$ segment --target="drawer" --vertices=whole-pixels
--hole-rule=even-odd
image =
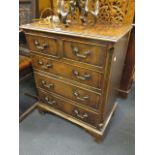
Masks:
[[[83,69],[79,67],[72,66],[68,64],[62,63],[61,62],[49,59],[47,59],[47,58],[35,55],[32,55],[33,65],[34,69],[36,69],[44,71],[51,73],[68,78],[79,82],[83,84],[86,84],[90,86],[95,87],[100,89],[101,88],[101,84],[102,74],[97,72],[92,71],[85,69]]]
[[[83,105],[85,105],[93,108],[98,109],[99,102],[100,96],[100,95],[95,93],[78,87],[79,86],[72,85],[69,83],[64,83],[63,81],[50,77],[35,73],[35,79],[37,87],[41,88],[47,91],[52,92],[56,94],[58,94],[62,96],[77,102]]]
[[[35,35],[29,34],[26,35],[27,39],[27,40],[30,50],[40,52],[38,53],[48,55],[52,57],[58,57],[56,58],[60,57],[59,48],[59,44],[57,39],[55,38],[45,36],[47,37],[44,37]]]
[[[102,46],[90,44],[84,44],[76,42],[66,41],[64,41],[63,44],[64,47],[62,48],[64,49],[63,52],[63,57],[66,59],[74,60],[77,61],[90,64],[90,65],[94,65],[100,67],[104,67],[106,56],[106,46]]]
[[[63,99],[61,99],[55,96],[50,94],[49,96],[49,94],[42,91],[39,91],[39,100],[44,103],[51,107],[59,110],[65,112],[65,113],[70,115],[78,119],[88,123],[92,125],[96,126],[97,122],[98,115],[95,113],[84,109],[75,105],[71,104]]]

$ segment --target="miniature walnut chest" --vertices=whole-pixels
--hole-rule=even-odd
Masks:
[[[115,110],[117,104],[115,103],[117,90],[119,87],[128,42],[131,26],[109,27],[105,27],[102,25],[97,25],[93,27],[87,27],[73,25],[67,28],[64,27],[60,29],[45,25],[33,24],[22,25],[21,28],[25,33],[31,54],[35,80],[38,92],[39,100],[38,108],[55,114],[84,128],[94,136],[99,143],[107,126]]]

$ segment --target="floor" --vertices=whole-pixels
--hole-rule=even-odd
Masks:
[[[29,107],[33,105],[36,101],[35,99],[24,94],[27,93],[28,93],[32,95],[37,96],[35,85],[34,80],[32,77],[29,78],[20,83],[19,90],[19,115],[23,114]]]
[[[135,106],[134,85],[128,99],[117,99],[118,107],[115,114],[113,118],[109,129],[105,138],[103,142],[99,144],[95,143],[93,137],[81,128],[65,120],[54,115],[48,114],[44,115],[40,115],[37,110],[32,113],[24,120],[20,123],[19,128],[19,134],[20,138],[19,139],[20,143],[19,148],[19,154],[22,155],[134,155],[135,149],[135,123],[134,125],[135,117]],[[36,93],[34,86],[34,81],[31,79],[24,84],[20,87],[20,95],[22,95],[20,98],[21,113],[26,110],[29,106],[35,102],[35,100],[28,97],[23,95],[24,94],[25,91]]]

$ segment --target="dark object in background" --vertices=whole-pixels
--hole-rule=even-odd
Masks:
[[[28,23],[32,23],[32,19],[37,18],[38,16],[38,0],[19,0],[19,25],[28,24]],[[20,46],[19,47],[19,51],[20,55],[23,55],[29,57],[30,55],[30,53],[26,43],[26,39],[24,35],[21,31],[20,29],[19,36],[19,42]]]
[[[30,23],[33,21],[31,20],[38,17],[38,0],[19,0],[19,25],[28,24],[26,23]]]
[[[26,39],[25,34],[21,31],[19,31],[19,44],[21,45],[22,44],[26,44]]]

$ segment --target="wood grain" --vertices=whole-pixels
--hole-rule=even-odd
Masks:
[[[97,123],[97,114],[93,112],[87,110],[77,106],[78,105],[73,105],[66,101],[66,100],[59,98],[61,97],[57,98],[56,96],[46,93],[42,91],[39,91],[40,101],[44,103],[51,108],[55,108],[73,117],[89,124],[95,127]],[[77,115],[75,112],[75,110],[77,110],[79,114]],[[86,117],[83,116],[86,115]],[[48,102],[47,100],[48,97]]]
[[[70,66],[72,65],[65,63],[61,63],[63,62],[58,60],[52,59],[51,59],[41,56],[39,56],[35,54],[32,55],[33,66],[34,70],[37,70],[42,71],[47,73],[51,73],[57,75],[61,77],[66,77],[66,78],[74,80],[90,86],[95,87],[99,89],[101,89],[101,84],[102,76],[103,74],[93,71],[86,69],[80,68],[82,67]],[[53,66],[51,68],[47,69],[46,69],[42,67],[47,65],[50,64]],[[37,63],[39,62],[42,62],[42,64]]]
[[[33,76],[35,76],[36,84],[38,88],[41,88],[49,92],[52,92],[60,95],[64,97],[68,98],[72,100],[88,106],[97,109],[99,105],[100,95],[98,94],[94,94],[98,92],[94,92],[94,93],[89,90],[82,89],[77,86],[71,85],[69,83],[65,83],[61,80],[56,79],[51,77],[46,76],[42,74],[37,74],[37,73]],[[45,83],[44,85],[42,81],[46,82]],[[51,88],[50,86],[51,84]],[[76,95],[77,94],[79,95]]]
[[[52,23],[48,25],[44,25],[44,24],[41,25],[37,23],[31,23],[33,24],[28,24],[20,26],[20,28],[26,30],[26,29],[31,30],[39,31],[41,32],[45,32],[62,35],[62,34],[70,36],[74,36],[84,38],[90,39],[101,40],[112,42],[116,42],[123,36],[131,30],[132,26],[133,25],[112,26],[108,26],[99,24],[97,25],[95,25],[95,30],[93,26],[87,27],[86,27],[79,25],[71,25],[70,27],[66,28],[66,27],[62,25],[56,29]]]
[[[128,43],[131,25],[127,25],[111,27],[105,27],[102,25],[97,25],[95,27],[89,27],[85,28],[78,25],[72,26],[68,28],[63,27],[60,29],[55,29],[52,25],[39,25],[36,23],[21,26],[27,37],[32,36],[31,40],[28,38],[28,43],[32,53],[32,62],[34,70],[35,80],[39,94],[39,103],[38,107],[45,111],[51,112],[81,126],[90,132],[95,137],[97,142],[101,140],[116,108],[115,101],[117,97],[116,93],[119,86]],[[41,52],[38,48],[32,48],[33,38],[41,38],[38,42],[42,44],[46,41],[52,42],[56,40],[57,44],[50,46],[48,53]],[[91,77],[90,81],[84,80],[87,76],[87,72]],[[59,56],[53,56],[53,48],[56,51]],[[76,74],[73,70],[77,70]]]

